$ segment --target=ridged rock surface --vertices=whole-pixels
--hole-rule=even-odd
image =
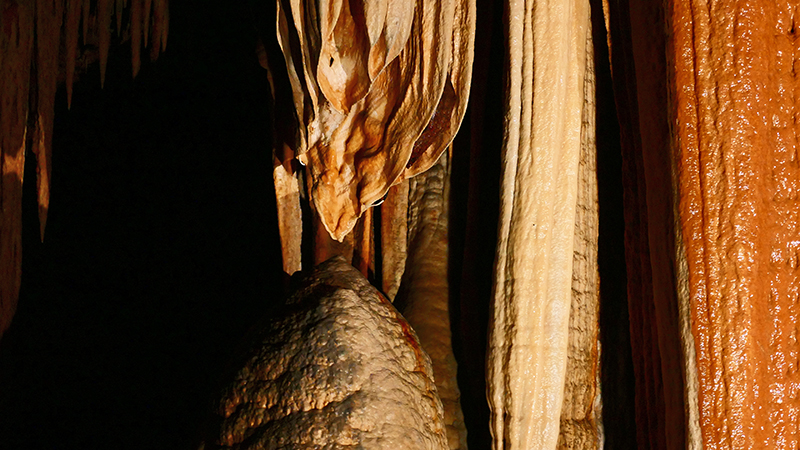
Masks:
[[[569,347],[569,323],[572,300],[572,284],[579,164],[582,142],[585,97],[586,45],[590,32],[588,3],[569,0],[551,2],[511,1],[508,6],[508,31],[506,68],[508,75],[505,111],[498,241],[495,264],[493,305],[491,313],[487,363],[487,395],[491,411],[490,426],[493,438],[493,449],[554,449],[558,443]]]
[[[416,336],[402,315],[355,269],[338,256],[322,264],[307,278],[278,315],[272,315],[253,331],[247,350],[236,359],[235,372],[223,389],[202,448],[273,449],[285,448],[372,449],[447,449],[442,405],[436,392],[430,360],[420,347]]]
[[[798,339],[800,268],[800,166],[798,162],[798,54],[797,2],[722,1],[718,2],[692,1],[671,3],[674,68],[673,88],[680,200],[680,222],[686,257],[692,331],[696,353],[698,386],[697,398],[703,449],[795,449],[800,441],[800,343]]]

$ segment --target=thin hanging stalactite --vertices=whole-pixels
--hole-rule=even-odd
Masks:
[[[44,235],[49,207],[52,153],[51,149],[55,103],[58,75],[58,60],[60,44],[62,22],[64,15],[64,0],[36,0],[36,65],[37,84],[36,93],[35,126],[32,140],[33,152],[37,159],[37,190],[40,230],[40,239],[44,240]]]
[[[2,213],[0,217],[0,270],[3,279],[0,289],[0,336],[8,327],[15,311],[20,281],[21,248],[21,188],[27,139],[36,158],[37,188],[37,200],[39,209],[40,237],[44,239],[50,200],[52,165],[51,147],[54,117],[54,103],[59,80],[63,79],[66,85],[68,108],[72,105],[73,87],[77,70],[85,71],[89,62],[83,61],[80,68],[76,67],[76,61],[88,58],[90,63],[98,58],[78,47],[79,33],[82,24],[82,43],[88,46],[96,45],[99,49],[100,83],[104,85],[106,68],[111,41],[111,15],[116,13],[116,26],[120,34],[124,25],[126,1],[115,1],[113,12],[111,0],[39,0],[27,2],[8,0],[0,4],[2,16],[0,43],[0,149],[3,178],[2,184]],[[169,16],[167,0],[159,0],[155,10],[157,27],[152,28],[158,35],[158,53],[165,50]],[[133,39],[132,59],[133,73],[137,73],[140,66],[138,59],[141,37]],[[151,17],[140,15],[131,29],[147,23]],[[138,8],[143,0],[136,0],[135,4]],[[134,14],[131,10],[127,16],[133,18]],[[62,35],[66,41],[62,44]]]
[[[8,329],[16,308],[20,285],[21,267],[21,203],[29,102],[30,72],[33,55],[34,29],[34,4],[27,2],[5,1],[0,10],[0,166],[2,170],[2,179],[0,183],[0,274],[0,337]]]

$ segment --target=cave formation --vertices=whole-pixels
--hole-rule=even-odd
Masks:
[[[0,224],[0,448],[184,448],[198,444],[209,404],[238,343],[259,318],[287,294],[292,273],[341,254],[397,304],[421,336],[452,331],[441,360],[458,362],[458,387],[449,397],[460,403],[469,448],[596,448],[600,440],[609,448],[790,448],[798,441],[797,258],[795,95],[796,5],[785,1],[553,2],[573,8],[568,16],[533,2],[476,1],[474,55],[468,104],[463,85],[450,85],[452,97],[434,95],[444,112],[467,108],[451,146],[427,157],[415,144],[407,160],[384,150],[354,171],[367,179],[342,200],[318,193],[321,155],[300,158],[291,146],[298,126],[292,92],[276,31],[275,2],[172,2],[161,0],[0,1],[0,146],[3,152],[2,217]],[[558,216],[552,230],[541,232],[533,246],[525,233],[529,218]],[[447,321],[430,318],[423,300],[445,292]],[[540,186],[529,192],[514,161],[531,161]],[[517,347],[524,340],[555,340],[567,353]],[[545,77],[572,83],[562,94],[543,100]],[[565,122],[560,144],[540,126]],[[334,110],[351,100],[333,94],[328,83],[326,94]],[[356,83],[342,89],[360,99],[365,88]],[[567,59],[553,41],[578,49]],[[380,72],[371,58],[364,73],[373,79]],[[444,261],[430,265],[430,241]],[[316,212],[336,204],[339,212]],[[442,228],[425,226],[431,216]],[[548,276],[525,278],[540,269]],[[561,404],[560,412],[539,405]],[[535,152],[568,147],[563,153]]]

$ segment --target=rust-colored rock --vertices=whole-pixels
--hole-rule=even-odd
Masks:
[[[286,448],[374,449],[443,450],[447,448],[442,417],[442,405],[436,393],[430,359],[420,346],[415,333],[388,300],[379,293],[356,269],[339,256],[321,265],[308,276],[280,313],[272,315],[253,331],[249,347],[237,360],[232,378],[222,391],[203,448],[271,449]]]
[[[674,59],[673,89],[680,199],[679,212],[688,271],[692,327],[697,356],[699,420],[705,449],[794,449],[800,441],[797,416],[800,409],[800,345],[798,341],[800,225],[798,143],[798,68],[797,3],[785,1],[689,1],[671,3],[672,54]]]

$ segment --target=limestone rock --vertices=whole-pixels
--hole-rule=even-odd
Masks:
[[[322,264],[310,275],[277,315],[273,315],[260,324],[252,334],[250,343],[237,360],[233,377],[223,389],[203,448],[271,449],[286,448],[443,449],[447,449],[442,405],[434,385],[430,359],[421,348],[416,335],[401,315],[356,269],[339,256]]]

